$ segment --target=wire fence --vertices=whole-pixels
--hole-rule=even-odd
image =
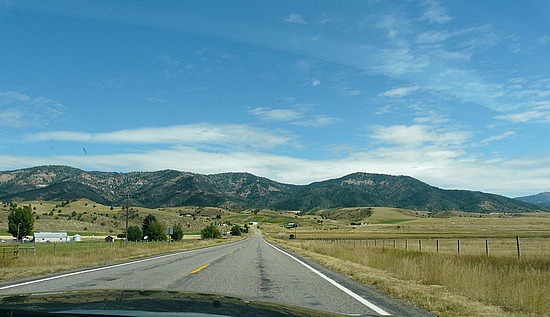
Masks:
[[[512,256],[520,259],[524,256],[537,255],[546,255],[550,256],[550,238],[535,238],[529,237],[523,238],[517,236],[506,238],[434,238],[419,239],[397,238],[304,238],[294,237],[303,241],[317,241],[320,243],[329,243],[338,244],[360,248],[375,248],[398,249],[407,251],[426,252],[447,254],[470,255],[501,256]]]
[[[30,255],[75,255],[85,251],[106,250],[127,247],[123,240],[115,241],[96,241],[72,241],[64,243],[30,243],[10,244],[0,245],[0,257],[4,259],[9,258],[15,258],[19,256]],[[160,243],[158,242],[136,241],[127,243],[131,246],[154,246]]]

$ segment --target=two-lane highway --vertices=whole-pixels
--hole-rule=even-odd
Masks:
[[[256,233],[254,237],[234,243],[172,254],[125,263],[74,272],[23,282],[16,282],[0,285],[0,295],[7,294],[93,289],[136,289],[175,290],[224,294],[243,298],[277,302],[328,311],[351,314],[423,316],[429,314],[405,303],[386,297],[370,287],[364,287],[349,281],[335,273],[315,265],[306,263],[266,242],[260,235]]]

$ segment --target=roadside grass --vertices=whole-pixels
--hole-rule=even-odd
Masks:
[[[0,282],[4,282],[37,276],[62,272],[80,268],[98,266],[115,263],[166,253],[179,251],[196,249],[211,246],[217,244],[235,241],[240,238],[204,240],[187,240],[176,242],[142,242],[138,243],[130,242],[127,247],[121,242],[108,243],[104,242],[83,242],[56,244],[54,253],[54,244],[38,244],[36,254],[20,250],[18,258],[0,258]]]
[[[384,248],[380,242],[377,247],[362,245],[348,241],[309,241],[270,239],[274,242],[350,276],[364,283],[373,284],[393,295],[408,300],[441,316],[550,316],[550,252],[547,238],[531,240],[534,251],[518,260],[517,256],[509,255],[488,256],[483,255],[435,253],[400,249],[393,249],[393,243]]]
[[[272,239],[276,243],[308,257],[362,282],[375,285],[388,293],[412,302],[442,316],[550,316],[550,259],[547,255],[533,256],[518,261],[517,258],[504,256],[492,257],[469,255],[455,255],[377,248],[364,246],[359,248],[350,244],[332,243],[325,243],[317,241],[304,241]]]
[[[550,213],[525,214],[520,216],[455,213],[448,218],[429,218],[421,213],[416,217],[414,212],[391,209],[373,208],[373,219],[365,218],[369,225],[355,226],[347,224],[327,221],[321,226],[306,226],[290,230],[277,226],[262,227],[270,241],[366,284],[372,284],[392,295],[404,299],[435,313],[440,316],[550,316],[550,233]],[[518,261],[516,236],[520,237],[521,257]],[[297,240],[288,240],[290,233],[296,234]],[[485,254],[488,240],[489,256]],[[458,254],[458,240],[460,240],[460,254]],[[419,253],[420,243],[423,249]]]

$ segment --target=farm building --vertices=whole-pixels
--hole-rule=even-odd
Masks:
[[[65,243],[70,242],[70,238],[66,232],[40,232],[34,234],[34,241],[37,243]]]

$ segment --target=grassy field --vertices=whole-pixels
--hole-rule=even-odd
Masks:
[[[196,233],[210,222],[240,224],[256,221],[264,234],[274,242],[367,284],[373,284],[389,293],[407,300],[443,316],[550,316],[550,264],[550,213],[514,215],[447,212],[436,216],[423,212],[381,207],[345,208],[334,210],[323,210],[307,215],[269,210],[235,212],[219,208],[190,207],[152,209],[130,208],[130,224],[140,225],[146,214],[153,214],[167,226],[182,222],[185,233]],[[119,207],[104,206],[87,200],[77,200],[68,204],[60,202],[26,202],[19,205],[30,204],[35,212],[35,231],[64,231],[84,235],[84,243],[58,245],[54,256],[52,245],[39,245],[35,256],[21,252],[18,259],[0,259],[1,281],[57,272],[87,266],[99,265],[178,250],[202,247],[228,240],[210,241],[186,241],[170,244],[166,243],[132,244],[126,249],[118,243],[93,242],[92,236],[114,235],[123,231],[124,211]],[[6,232],[8,208],[3,206],[0,210],[0,235]],[[299,228],[285,229],[289,222],[301,223]],[[518,260],[516,236],[519,236],[521,256]],[[289,234],[297,234],[297,240],[288,240]]]
[[[35,219],[34,232],[68,232],[73,235],[77,233],[83,236],[98,236],[115,235],[124,232],[125,224],[125,211],[119,206],[107,206],[85,199],[80,199],[72,202],[52,201],[29,201],[17,203],[21,206],[31,206]],[[215,207],[198,207],[194,206],[161,208],[154,209],[130,206],[129,219],[129,225],[141,226],[143,220],[148,214],[152,214],[166,226],[172,226],[178,223],[182,224],[185,233],[198,232],[213,221],[220,222],[230,222],[242,225],[252,219],[260,218],[267,213],[261,212],[257,215],[251,213],[243,214]],[[0,236],[7,236],[7,218],[9,214],[9,205],[0,203]]]
[[[499,214],[488,215],[453,213],[444,218],[430,218],[426,214],[387,208],[373,208],[371,216],[362,219],[365,225],[353,226],[348,223],[305,226],[290,230],[274,225],[263,228],[272,241],[330,267],[364,283],[373,284],[387,292],[417,304],[441,316],[550,316],[550,255],[550,214],[534,214],[515,217]],[[516,234],[520,236],[521,259],[517,255]],[[288,240],[290,233],[296,233],[297,240]],[[489,247],[489,256],[486,255],[486,239]],[[458,254],[458,243],[460,239],[460,254]],[[422,252],[418,251],[422,243]]]
[[[227,243],[241,238],[236,237],[229,239],[205,240],[187,240],[176,242],[151,242],[129,243],[127,247],[120,241],[111,243],[96,241],[55,244],[37,244],[36,254],[33,254],[32,249],[26,250],[21,248],[17,258],[0,258],[0,282],[66,271],[79,268],[96,266],[119,262],[171,252],[201,248],[221,243]],[[33,244],[25,245],[32,248]]]

